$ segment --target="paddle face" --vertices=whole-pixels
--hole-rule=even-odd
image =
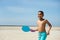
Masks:
[[[25,32],[29,32],[30,30],[29,26],[24,26],[26,25],[22,26],[22,30]]]

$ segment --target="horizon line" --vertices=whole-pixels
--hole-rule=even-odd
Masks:
[[[0,25],[1,26],[14,26],[17,27],[15,26],[20,27],[24,25]],[[36,27],[38,25],[28,25],[26,26]],[[52,26],[55,27],[60,27],[60,26]]]

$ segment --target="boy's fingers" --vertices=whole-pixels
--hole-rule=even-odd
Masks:
[[[50,33],[47,33],[48,36]]]

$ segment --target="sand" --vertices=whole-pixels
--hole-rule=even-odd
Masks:
[[[3,27],[5,26],[1,26],[0,29],[0,40],[38,40],[38,32],[23,32],[21,29],[21,27],[16,27],[10,26],[12,27],[8,26]],[[51,34],[47,36],[47,40],[60,40],[60,27],[53,27],[50,33]],[[31,27],[29,28],[35,29],[37,27]]]

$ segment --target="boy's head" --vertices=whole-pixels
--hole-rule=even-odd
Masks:
[[[42,11],[38,11],[38,18],[43,18],[44,14],[44,12]]]

